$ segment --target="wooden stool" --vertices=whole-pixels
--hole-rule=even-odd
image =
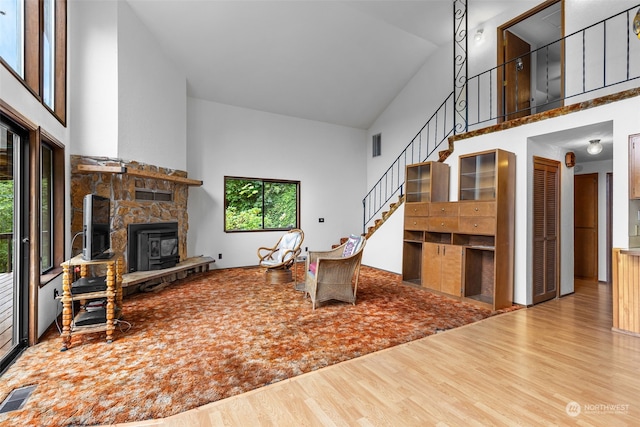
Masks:
[[[291,282],[293,280],[292,273],[290,269],[268,269],[265,275],[265,279],[266,283],[271,284],[278,284]]]

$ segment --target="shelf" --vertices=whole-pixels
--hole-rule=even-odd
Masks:
[[[122,166],[87,165],[85,164],[78,165],[77,173],[108,173],[128,175],[136,177],[154,179],[173,182],[190,186],[200,186],[204,183],[202,181],[179,176],[169,175],[157,172],[132,169]]]

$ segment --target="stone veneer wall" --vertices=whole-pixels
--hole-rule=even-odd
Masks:
[[[123,166],[130,170],[139,170],[171,176],[187,177],[187,172],[143,164],[133,161],[125,161],[118,159],[71,155],[71,226],[72,236],[82,231],[83,215],[83,199],[86,194],[93,193],[111,199],[111,247],[113,251],[121,252],[125,259],[125,272],[128,271],[127,248],[127,225],[134,223],[178,222],[180,261],[186,259],[188,220],[187,208],[188,188],[186,184],[155,178],[143,178],[122,173],[86,172],[78,172],[78,165]],[[135,189],[160,190],[172,192],[172,202],[162,201],[135,200]],[[74,242],[72,250],[74,255],[82,251],[82,239],[79,235]]]

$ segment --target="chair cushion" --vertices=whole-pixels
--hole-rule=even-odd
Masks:
[[[347,257],[357,253],[362,243],[362,236],[351,235],[347,241],[344,247],[342,257]]]
[[[289,252],[285,255],[283,260],[283,255],[285,252],[294,250],[298,244],[300,237],[300,233],[287,233],[282,237],[278,246],[278,250],[274,254],[273,258],[280,262],[288,260],[294,256],[294,252]]]

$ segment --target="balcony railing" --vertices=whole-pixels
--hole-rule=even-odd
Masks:
[[[467,79],[466,97],[467,123],[455,123],[454,95],[453,90],[363,199],[363,232],[369,224],[389,203],[392,198],[403,195],[404,177],[406,165],[425,161],[440,149],[442,142],[455,133],[476,129],[521,116],[538,113],[562,106],[566,100],[578,102],[636,87],[634,80],[640,79],[640,42],[632,31],[633,18],[640,5],[637,5],[516,58]],[[513,96],[516,100],[525,94],[520,91],[527,90],[529,101],[525,106],[507,102],[503,92],[504,73],[510,67],[516,68]],[[532,72],[531,81],[535,82],[528,87],[518,88],[517,76],[523,62],[531,65]],[[564,53],[564,70],[559,62]]]

